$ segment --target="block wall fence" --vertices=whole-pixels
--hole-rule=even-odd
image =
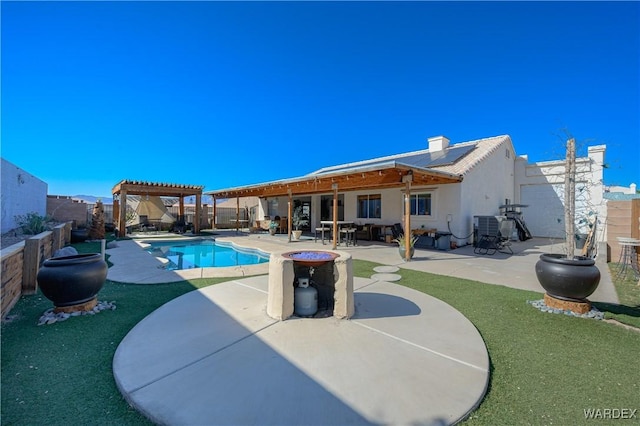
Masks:
[[[55,227],[50,231],[43,232],[28,239],[1,250],[1,257],[0,315],[3,320],[23,294],[28,295],[37,293],[37,274],[42,263],[49,258],[59,249],[70,243],[72,222],[66,222]]]

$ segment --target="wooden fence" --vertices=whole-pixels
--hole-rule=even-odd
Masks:
[[[57,226],[51,231],[47,231],[34,236],[22,242],[13,245],[2,250],[0,259],[1,263],[0,312],[1,319],[5,317],[23,294],[35,294],[37,290],[37,274],[40,267],[45,260],[51,257],[55,251],[70,243],[72,222],[67,222]]]
[[[621,250],[617,237],[623,237],[640,239],[640,199],[635,199],[631,200],[617,201],[610,200],[607,204],[607,261],[612,262],[618,262]]]

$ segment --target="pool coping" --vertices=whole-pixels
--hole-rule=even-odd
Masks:
[[[138,238],[129,240],[118,240],[115,247],[107,251],[110,256],[111,266],[108,271],[107,279],[120,282],[140,284],[155,284],[175,282],[191,279],[225,277],[231,278],[268,273],[268,262],[254,265],[249,265],[225,267],[215,267],[195,268],[184,270],[168,270],[164,268],[164,263],[156,257],[145,251],[142,242],[148,238],[142,239]],[[185,236],[184,240],[194,239]],[[246,247],[238,244],[234,244],[240,247]],[[176,241],[181,240],[176,237]],[[260,250],[266,253],[268,251]]]

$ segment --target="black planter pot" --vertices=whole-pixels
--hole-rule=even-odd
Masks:
[[[578,302],[582,302],[596,290],[600,280],[600,272],[596,266],[594,259],[579,256],[574,259],[567,259],[566,255],[558,254],[542,254],[535,267],[536,273],[538,280],[548,295],[558,299]]]
[[[99,253],[83,254],[47,259],[37,274],[37,280],[43,294],[58,307],[64,307],[82,304],[95,298],[102,287],[106,279],[108,266]]]
[[[88,230],[86,229],[72,229],[71,232],[71,243],[77,243],[86,241],[88,238]]]

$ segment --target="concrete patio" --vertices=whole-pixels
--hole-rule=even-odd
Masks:
[[[513,256],[498,252],[493,255],[478,255],[474,253],[474,247],[469,245],[449,251],[416,249],[412,262],[406,262],[400,258],[396,244],[361,241],[355,246],[338,245],[338,249],[350,253],[354,259],[360,259],[403,268],[462,278],[520,289],[543,293],[543,289],[538,282],[535,273],[535,265],[541,253],[562,253],[562,245],[545,238],[535,238],[522,242],[512,241]],[[118,281],[144,284],[179,281],[185,279],[222,276],[231,277],[265,274],[269,271],[267,264],[221,268],[201,268],[179,271],[169,271],[162,269],[162,263],[142,250],[133,240],[118,242],[119,248],[108,251],[114,266],[109,269],[108,279]],[[214,238],[224,241],[230,241],[242,247],[256,248],[269,253],[282,250],[329,249],[333,246],[329,243],[323,244],[307,236],[299,241],[288,242],[287,236],[280,234],[272,236],[267,233],[252,233],[229,231],[217,231]],[[589,299],[593,301],[619,303],[606,262],[605,251],[600,250],[596,263],[601,272],[601,280],[597,290]],[[172,234],[144,235],[145,239],[163,239]]]
[[[108,271],[110,280],[147,284],[210,276],[230,276],[230,281],[185,294],[165,304],[134,327],[120,344],[114,357],[113,368],[116,383],[128,402],[158,424],[269,424],[274,425],[323,424],[451,424],[465,418],[483,399],[489,379],[489,358],[483,341],[473,324],[452,307],[424,293],[373,277],[355,279],[356,314],[350,320],[295,318],[280,322],[266,315],[267,279],[266,275],[268,264],[245,267],[195,269],[184,271],[169,271],[159,268],[162,264],[133,241],[120,241],[117,248],[109,250],[114,266]],[[410,263],[400,259],[396,245],[362,242],[356,247],[337,247],[356,259],[541,292],[533,267],[540,253],[558,251],[558,247],[540,240],[513,243],[514,255],[476,256],[470,246],[450,251],[418,250]],[[272,251],[332,248],[310,239],[290,243],[281,235],[234,233],[221,231],[215,238],[229,240],[239,245]],[[612,302],[618,301],[605,264],[601,285],[592,300]]]

